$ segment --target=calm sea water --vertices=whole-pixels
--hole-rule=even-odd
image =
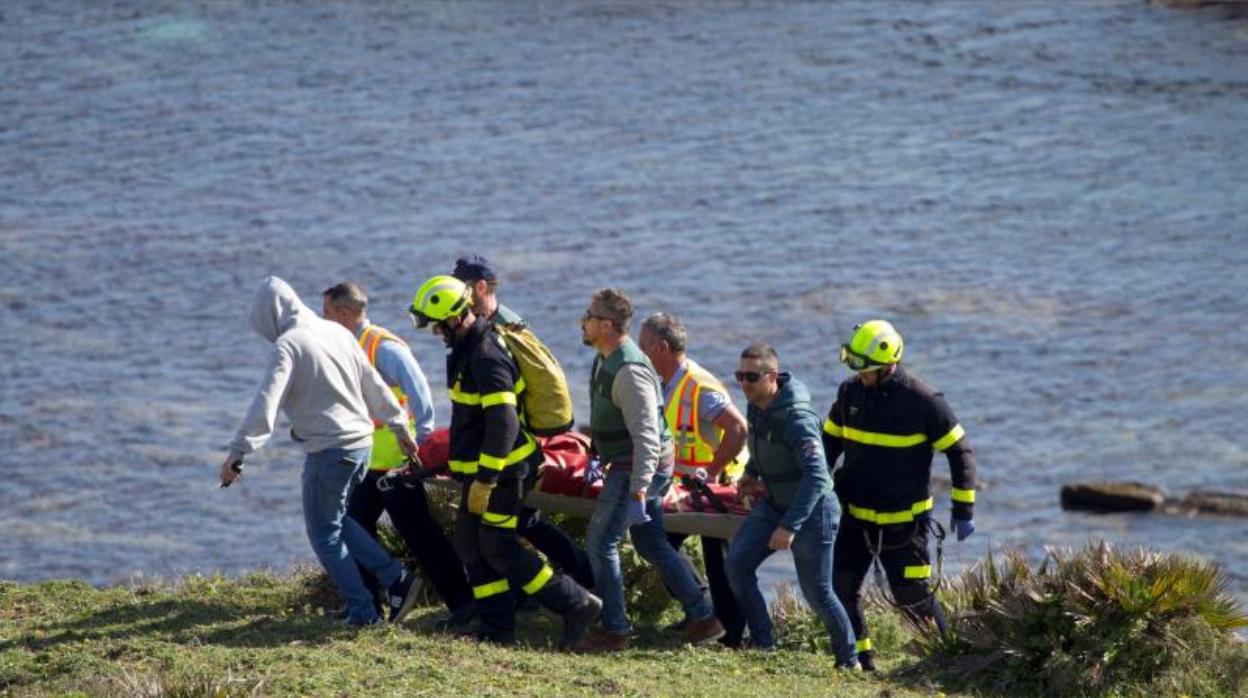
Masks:
[[[1058,510],[1058,487],[1068,480],[1135,478],[1180,494],[1194,488],[1248,489],[1248,331],[1244,330],[1248,247],[1248,22],[1218,9],[1180,14],[1137,1],[714,3],[157,3],[6,2],[0,14],[0,335],[8,348],[0,373],[0,578],[76,577],[99,583],[217,569],[231,574],[310,558],[297,499],[299,455],[281,430],[241,487],[218,491],[215,470],[259,379],[268,347],[245,326],[252,288],[266,274],[285,276],[312,303],[328,284],[354,278],[371,289],[375,320],[406,335],[435,385],[442,424],[448,413],[439,343],[408,328],[402,312],[420,282],[469,250],[487,253],[504,272],[503,299],[530,318],[570,371],[583,416],[590,352],[579,344],[578,319],[594,288],[619,284],[643,313],[673,310],[689,324],[693,357],[725,376],[746,343],[767,338],[825,411],[843,374],[834,353],[855,322],[881,315],[906,334],[909,367],[946,391],[978,452],[985,484],[977,510],[980,533],[947,551],[953,569],[1010,545],[1032,554],[1097,538],[1191,552],[1224,565],[1237,589],[1248,595],[1248,522],[1238,519],[1079,515]]]

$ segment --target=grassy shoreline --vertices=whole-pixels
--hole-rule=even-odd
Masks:
[[[832,657],[803,648],[783,649],[773,654],[691,647],[651,630],[641,633],[634,650],[615,656],[581,656],[555,652],[550,646],[558,632],[558,621],[542,613],[523,615],[521,646],[501,649],[435,632],[429,627],[440,611],[432,606],[419,609],[403,625],[353,629],[326,614],[330,597],[319,574],[304,570],[282,575],[262,571],[237,579],[195,576],[169,583],[97,589],[80,582],[54,581],[35,584],[0,582],[0,693],[16,696],[61,694],[101,696],[366,695],[786,695],[905,696],[932,695],[936,689],[836,671]],[[888,669],[903,658],[898,655],[883,664]]]
[[[782,593],[774,606],[779,648],[775,653],[691,647],[655,629],[674,619],[676,609],[657,604],[642,622],[632,650],[616,655],[575,655],[554,651],[560,621],[542,611],[522,614],[520,646],[502,649],[434,631],[440,607],[421,607],[402,625],[354,629],[329,615],[338,598],[319,569],[304,568],[281,574],[261,570],[232,580],[219,575],[98,589],[79,581],[0,582],[0,695],[169,696],[409,696],[418,695],[531,696],[571,695],[682,696],[938,696],[975,695],[1248,696],[1248,647],[1229,631],[1248,626],[1243,606],[1228,596],[1220,569],[1191,558],[1138,551],[1118,552],[1103,544],[1058,555],[1033,571],[1018,555],[990,558],[941,587],[954,632],[947,636],[904,626],[898,614],[877,600],[868,610],[881,671],[874,675],[837,671],[818,621],[789,594]],[[651,600],[665,596],[656,589],[646,592]]]

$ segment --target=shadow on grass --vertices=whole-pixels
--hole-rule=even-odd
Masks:
[[[23,648],[37,652],[48,650],[64,644],[98,640],[139,639],[159,640],[179,644],[218,645],[228,647],[271,647],[299,641],[305,644],[321,644],[352,635],[359,631],[342,622],[318,615],[293,614],[281,617],[262,613],[225,602],[207,602],[200,600],[162,600],[150,602],[139,602],[102,610],[76,620],[44,625],[40,637],[28,635],[0,642],[0,652],[16,648]]]
[[[562,619],[547,610],[532,610],[518,613],[516,619],[516,649],[522,649],[555,653],[562,631]],[[439,607],[429,607],[413,613],[401,627],[420,636],[443,637],[468,642],[475,641],[476,625],[462,632],[436,629],[436,621],[446,613]],[[631,645],[633,651],[661,653],[687,649],[688,645],[677,633],[664,631],[656,626],[642,626],[635,629]],[[710,643],[703,648],[719,648],[726,652],[733,651],[717,643]]]

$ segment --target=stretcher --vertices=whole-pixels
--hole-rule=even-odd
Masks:
[[[711,537],[728,540],[732,538],[744,519],[743,514],[730,512],[726,513],[703,511],[686,511],[675,508],[665,502],[663,518],[665,530],[674,533]],[[585,497],[548,493],[536,488],[525,499],[525,504],[546,513],[554,513],[588,519],[592,514],[597,500]],[[426,477],[423,481],[427,490],[432,491],[458,493],[461,487],[460,483],[447,477]],[[673,487],[680,488],[681,484]]]

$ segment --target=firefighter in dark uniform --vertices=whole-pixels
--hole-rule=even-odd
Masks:
[[[506,645],[515,642],[515,598],[510,590],[518,588],[564,618],[560,647],[571,647],[581,639],[601,611],[601,601],[564,574],[555,572],[536,552],[522,546],[516,531],[524,497],[534,484],[543,455],[531,433],[524,426],[521,400],[524,384],[515,361],[485,318],[476,316],[471,309],[471,290],[461,281],[450,276],[435,276],[420,287],[409,310],[418,329],[430,326],[451,350],[447,361],[447,382],[452,403],[449,468],[453,476],[465,484],[455,524],[454,544],[467,570],[482,627],[481,639]]]
[[[848,612],[856,638],[860,663],[866,671],[874,670],[874,653],[861,606],[861,590],[866,575],[877,556],[887,576],[894,601],[911,620],[933,620],[943,633],[946,623],[930,583],[932,571],[928,547],[929,530],[943,533],[930,517],[934,505],[929,486],[933,450],[946,454],[952,477],[952,527],[960,542],[973,533],[976,467],[973,452],[964,431],[940,392],[908,373],[901,366],[903,337],[885,320],[873,320],[856,326],[849,342],[841,347],[840,360],[857,374],[842,383],[824,425],[824,443],[829,468],[833,468],[839,455],[844,454],[844,463],[833,479],[843,512],[834,552],[833,588]]]

